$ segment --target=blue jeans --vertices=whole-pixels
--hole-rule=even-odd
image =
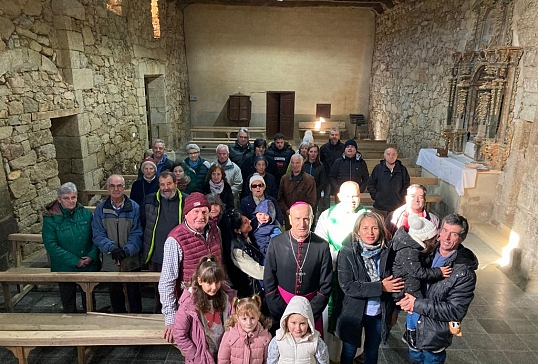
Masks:
[[[419,318],[419,314],[415,312],[413,313],[408,313],[406,316],[406,325],[408,330],[416,330],[416,328],[417,322]]]
[[[378,352],[381,341],[382,315],[380,314],[376,316],[363,315],[363,325],[365,338],[364,339],[364,364],[377,364],[378,360]],[[351,343],[343,342],[340,364],[352,364],[357,348],[357,346]]]
[[[434,353],[427,351],[417,351],[409,350],[409,357],[411,361],[415,364],[444,364],[446,359],[446,351],[444,350],[438,353]]]

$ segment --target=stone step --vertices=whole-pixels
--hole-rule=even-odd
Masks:
[[[510,252],[513,247],[510,243],[510,233],[511,229],[505,225],[497,226],[487,223],[471,223],[471,232],[479,238],[485,243],[494,251],[502,257],[503,261],[509,258]]]

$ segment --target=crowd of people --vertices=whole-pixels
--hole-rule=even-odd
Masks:
[[[93,215],[77,201],[77,187],[69,181],[57,190],[57,199],[45,208],[43,223],[43,242],[50,255],[51,271],[133,271],[148,270],[162,273],[155,291],[154,313],[163,313],[165,325],[163,337],[181,350],[187,362],[214,363],[325,363],[333,362],[352,363],[358,354],[365,364],[377,364],[379,345],[387,339],[400,311],[406,312],[406,328],[402,340],[409,346],[409,359],[415,363],[444,363],[452,338],[451,328],[464,318],[474,295],[478,262],[474,253],[462,245],[470,228],[464,216],[452,214],[441,219],[425,209],[426,187],[410,183],[409,175],[392,147],[386,148],[383,160],[373,168],[371,177],[355,139],[341,143],[338,129],[331,129],[328,142],[321,146],[306,142],[295,153],[282,134],[276,134],[270,147],[263,138],[250,143],[248,129],[240,128],[233,146],[219,145],[216,149],[216,160],[212,163],[200,157],[200,148],[195,144],[186,145],[187,159],[175,163],[167,157],[164,142],[158,139],[153,142],[153,154],[141,162],[139,178],[132,186],[130,197],[125,194],[125,179],[120,175],[111,175],[107,181],[108,198],[97,206]],[[109,283],[110,309],[115,313],[141,313],[142,303],[139,283]],[[60,296],[64,313],[77,312],[75,283],[59,283]],[[368,190],[374,201],[371,211],[361,205],[361,192]],[[335,196],[335,204],[330,207],[330,196]]]

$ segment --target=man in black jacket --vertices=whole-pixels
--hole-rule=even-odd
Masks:
[[[409,357],[412,363],[444,363],[446,358],[446,348],[451,345],[453,333],[450,327],[458,326],[466,315],[468,308],[474,297],[474,292],[476,284],[476,275],[475,271],[478,267],[478,260],[472,251],[464,247],[462,243],[465,239],[469,229],[468,223],[465,217],[457,214],[452,214],[445,217],[442,222],[439,240],[435,250],[432,254],[432,268],[447,266],[453,268],[452,273],[449,277],[429,285],[424,298],[418,299],[406,292],[404,298],[396,303],[405,311],[418,313],[420,317],[418,321],[414,340],[407,340],[409,347]]]
[[[362,157],[362,154],[358,150],[357,144],[355,140],[350,139],[344,143],[344,152],[334,163],[331,168],[329,175],[329,179],[331,186],[331,190],[337,191],[342,184],[347,181],[355,181],[360,187],[360,193],[365,192],[369,178],[369,174],[366,162]]]
[[[254,149],[252,145],[249,140],[249,132],[247,128],[243,127],[239,129],[237,135],[237,139],[234,144],[229,147],[229,156],[230,160],[236,164],[241,168],[245,160],[253,155],[254,155]]]
[[[269,157],[273,159],[276,167],[274,173],[272,173],[275,178],[277,185],[277,189],[279,188],[281,179],[287,172],[287,169],[290,162],[291,156],[296,153],[291,147],[289,143],[285,141],[284,135],[278,132],[274,137],[274,142],[270,145],[265,154]]]
[[[375,212],[386,218],[388,214],[403,204],[405,200],[406,191],[410,184],[410,178],[407,170],[398,159],[398,153],[394,147],[388,147],[384,153],[384,158],[379,164],[375,166],[368,181],[368,191],[374,202],[373,207]]]
[[[332,166],[337,159],[341,157],[344,152],[344,144],[340,140],[340,131],[338,127],[332,127],[329,132],[329,141],[320,147],[320,159],[325,168],[325,175],[328,177]],[[327,183],[322,200],[322,212],[330,207],[330,195],[334,195],[338,192],[335,190],[331,190],[331,186],[330,183]]]

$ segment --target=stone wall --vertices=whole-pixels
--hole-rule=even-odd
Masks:
[[[168,148],[174,148],[184,141],[186,131],[181,131],[188,120],[187,77],[181,13],[174,2],[160,1],[161,36],[158,40],[153,37],[151,1],[137,0],[125,2],[108,1],[80,0],[15,0],[0,2],[0,149],[8,194],[0,194],[0,205],[11,206],[20,232],[37,233],[41,231],[41,208],[55,198],[55,191],[61,182],[74,181],[80,189],[101,188],[106,177],[113,173],[134,174],[149,144],[148,139],[160,137],[166,140]],[[147,78],[163,78],[161,90],[156,90],[163,101],[159,108],[158,126],[148,138],[146,120],[146,97],[145,80]],[[14,227],[0,217],[0,231],[5,227],[12,233]],[[0,259],[6,258],[0,251]]]
[[[464,0],[444,1],[409,0],[376,18],[376,39],[374,52],[371,91],[371,128],[377,138],[386,138],[397,144],[400,151],[407,156],[415,159],[420,148],[441,146],[440,127],[446,117],[448,96],[447,89],[453,52],[474,49],[477,43],[475,31],[481,6],[496,2],[487,0],[479,1]],[[503,224],[509,227],[522,257],[521,269],[526,276],[538,279],[538,256],[536,245],[538,210],[538,172],[536,157],[538,150],[538,87],[537,30],[538,4],[531,0],[516,0],[507,3],[509,13],[507,27],[497,26],[505,32],[494,38],[506,42],[497,45],[523,46],[524,53],[519,65],[519,75],[513,113],[514,133],[511,146],[511,154],[499,178],[491,221],[495,225]]]

